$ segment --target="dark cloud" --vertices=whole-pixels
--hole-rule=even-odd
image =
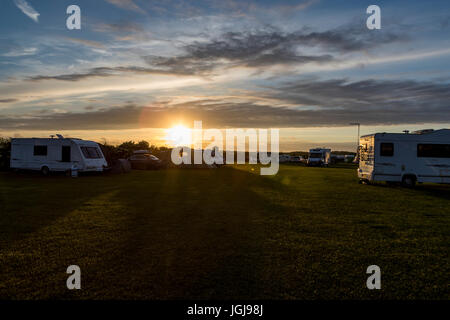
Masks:
[[[173,70],[190,70],[194,73],[208,71],[218,66],[233,66],[264,67],[273,65],[286,64],[326,63],[335,61],[333,53],[345,53],[368,49],[383,44],[406,40],[406,36],[388,32],[373,33],[362,27],[347,26],[335,30],[320,32],[297,31],[288,33],[282,32],[270,27],[265,30],[250,32],[229,32],[216,39],[205,42],[195,42],[182,47],[185,53],[177,57],[158,57],[150,56],[144,57],[148,63],[154,66],[163,67]],[[313,55],[302,55],[302,51],[316,47],[324,53]]]
[[[369,49],[378,46],[395,42],[405,41],[409,39],[405,34],[384,30],[380,32],[372,32],[366,28],[364,23],[359,23],[359,24],[340,27],[334,30],[330,30],[322,32],[305,32],[301,31],[295,32],[289,36],[290,40],[302,46],[318,46],[331,51],[336,51],[343,53]]]
[[[40,75],[27,78],[29,79],[27,80],[33,81],[50,80],[73,81],[77,81],[82,80],[88,78],[98,77],[102,76],[103,77],[110,76],[113,74],[109,71],[110,67],[105,69],[109,69],[107,70],[104,69],[106,68],[93,68],[88,71],[89,72],[81,73],[65,74],[61,75],[49,76]]]
[[[172,57],[169,58],[156,56],[145,56],[144,59],[147,63],[158,70],[166,70],[164,71],[171,74],[182,75],[204,75],[211,72],[214,69],[223,64],[219,63],[214,60],[201,59],[197,59],[188,56]]]
[[[189,74],[203,74],[211,71],[218,67],[234,67],[241,66],[257,68],[283,64],[290,64],[323,63],[330,62],[335,60],[332,55],[328,54],[316,55],[303,55],[296,52],[296,48],[292,44],[279,42],[276,35],[269,35],[265,37],[256,36],[243,39],[238,39],[233,34],[226,35],[227,40],[215,41],[207,43],[196,43],[184,47],[186,54],[180,56],[167,58],[166,57],[148,56],[144,57],[145,61],[151,65],[160,68],[176,73]]]
[[[280,127],[341,126],[356,121],[369,125],[436,123],[450,124],[450,85],[415,81],[382,81],[370,80],[350,83],[343,80],[332,80],[328,81],[302,81],[271,89],[264,97],[286,102],[286,107],[276,107],[256,101],[245,103],[239,103],[213,99],[179,104],[161,103],[146,107],[131,104],[117,107],[89,112],[40,115],[27,118],[1,117],[0,122],[0,129],[43,129],[47,130],[82,129],[127,129],[145,127],[166,127],[179,119],[189,123],[195,120],[202,120],[205,126],[222,128],[229,127]]]
[[[94,77],[107,77],[123,73],[161,74],[182,75],[197,75],[204,76],[209,74],[220,67],[227,68],[242,66],[254,68],[262,68],[277,65],[300,65],[310,63],[322,64],[337,61],[333,55],[371,48],[376,45],[405,40],[404,36],[383,31],[377,32],[371,32],[364,27],[352,27],[343,27],[335,30],[320,32],[299,31],[288,33],[269,27],[263,30],[248,32],[229,32],[222,35],[219,39],[215,39],[205,42],[196,42],[185,45],[180,48],[184,53],[178,56],[168,57],[147,55],[142,57],[149,66],[148,68],[135,66],[105,67],[93,68],[83,73],[56,75],[52,76],[40,75],[28,78],[35,81],[46,80],[77,81]],[[104,24],[103,28],[139,34],[143,32],[138,25],[121,23],[119,24]],[[323,53],[311,54],[305,54],[301,52],[316,47]]]
[[[41,75],[30,77],[29,76],[28,80],[33,81],[50,80],[71,81],[77,81],[89,78],[102,77],[108,77],[125,73],[142,74],[174,74],[171,72],[160,69],[140,67],[136,66],[121,66],[117,67],[104,67],[90,68],[87,72],[83,73],[78,73],[48,76]]]
[[[427,110],[427,112],[443,112],[444,116],[450,112],[450,85],[446,83],[422,82],[407,80],[366,80],[355,82],[350,82],[344,79],[335,79],[324,81],[300,81],[288,83],[276,88],[267,88],[269,91],[264,94],[268,97],[273,98],[292,104],[317,106],[328,109],[350,109],[356,111],[360,109],[365,111],[370,110],[385,109],[406,110],[410,112]]]
[[[16,99],[10,98],[12,99],[0,99],[0,103],[9,103],[19,101]]]

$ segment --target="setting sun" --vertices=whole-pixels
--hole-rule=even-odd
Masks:
[[[165,139],[166,139],[166,143],[172,146],[187,146],[191,145],[192,137],[192,130],[182,125],[177,125],[173,127],[168,129],[167,128],[166,134],[167,132]]]

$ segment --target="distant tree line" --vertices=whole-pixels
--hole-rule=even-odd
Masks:
[[[4,138],[0,137],[0,170],[5,170],[9,169],[10,161],[11,141],[12,140],[8,138]]]
[[[170,149],[164,146],[159,147],[154,145],[150,145],[148,141],[143,140],[138,142],[131,141],[127,141],[120,144],[116,146],[107,144],[108,143],[99,144],[106,159],[110,164],[114,163],[117,159],[125,159],[131,156],[135,151],[140,150],[147,150],[151,153],[158,157],[162,154],[167,153]]]
[[[106,159],[111,166],[114,163],[119,159],[125,159],[131,156],[136,150],[147,150],[162,160],[168,162],[170,159],[170,148],[163,146],[159,147],[151,144],[144,140],[138,141],[140,142],[127,141],[115,146],[104,142],[99,144]],[[4,138],[0,137],[0,170],[5,170],[9,169],[10,162],[11,140],[10,138]],[[302,156],[307,158],[308,152],[297,151],[295,152],[286,153],[292,156]],[[331,153],[340,155],[349,154],[355,154],[355,153],[343,151],[334,151]],[[248,152],[246,152],[246,161],[248,161]]]

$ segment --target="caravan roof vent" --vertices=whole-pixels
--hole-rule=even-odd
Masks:
[[[430,133],[434,131],[434,129],[422,129],[424,130],[419,130],[412,132],[415,134],[426,134]]]

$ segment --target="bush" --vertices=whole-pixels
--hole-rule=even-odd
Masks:
[[[0,170],[5,170],[9,169],[10,163],[11,140],[12,139],[6,138],[1,138],[0,136]]]
[[[143,140],[136,143],[133,141],[127,141],[117,146],[110,145],[106,144],[100,144],[100,146],[108,164],[111,166],[115,165],[119,159],[126,159],[132,155],[134,151],[139,150],[147,150],[151,153],[158,157],[165,154],[170,150],[166,147],[158,147],[154,145],[150,145],[147,141]]]

